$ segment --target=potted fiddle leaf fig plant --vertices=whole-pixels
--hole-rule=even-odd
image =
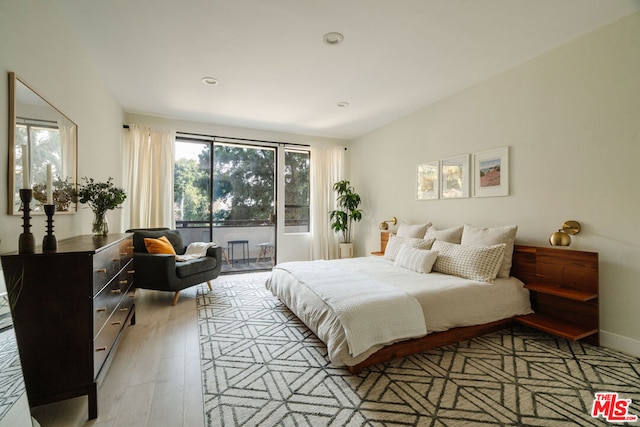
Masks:
[[[336,202],[339,208],[330,212],[331,228],[337,233],[341,233],[340,254],[340,258],[349,258],[353,256],[352,229],[353,222],[359,222],[362,218],[362,211],[358,209],[361,202],[360,196],[355,191],[348,180],[342,180],[337,182],[333,185],[333,189],[337,194]]]

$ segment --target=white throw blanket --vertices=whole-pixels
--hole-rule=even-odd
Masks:
[[[328,261],[316,261],[312,262],[291,262],[279,264],[273,268],[287,271],[324,301],[334,312],[339,319],[344,329],[351,356],[355,357],[374,346],[401,340],[424,336],[427,332],[422,309],[417,300],[402,290],[366,276],[360,273],[342,268]]]
[[[181,261],[186,261],[203,257],[205,256],[209,247],[216,247],[217,245],[212,242],[207,243],[205,242],[194,242],[189,244],[184,255],[176,255],[176,260]]]

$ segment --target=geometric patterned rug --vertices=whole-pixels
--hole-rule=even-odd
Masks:
[[[351,375],[346,369],[331,367],[324,344],[263,286],[269,272],[223,276],[213,282],[213,292],[202,286],[197,297],[200,338],[205,418],[208,426],[510,426],[609,425],[604,417],[613,413],[601,410],[596,418],[592,417],[592,408],[596,392],[618,392],[618,399],[631,399],[626,404],[626,415],[640,415],[640,359],[608,349],[566,340],[525,328],[517,327],[372,367],[357,375]],[[628,425],[640,425],[639,420]]]
[[[25,392],[25,388],[14,329],[10,328],[0,332],[0,427],[2,424],[2,418],[20,398]]]

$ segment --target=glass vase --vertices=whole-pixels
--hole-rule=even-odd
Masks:
[[[94,211],[94,218],[92,226],[92,231],[94,236],[106,236],[109,230],[108,223],[106,215],[106,211]]]

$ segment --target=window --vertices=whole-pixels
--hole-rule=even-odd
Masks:
[[[289,233],[302,232],[309,232],[310,204],[310,196],[309,165],[310,155],[309,151],[285,149],[285,166],[284,170],[285,178],[285,232]]]
[[[31,180],[33,186],[46,184],[46,165],[51,163],[54,180],[68,181],[71,177],[63,175],[63,159],[60,157],[62,152],[60,138],[60,133],[57,125],[31,119],[17,118],[15,130],[15,152],[25,155],[22,151],[28,149]],[[18,205],[13,209],[20,209],[19,205],[20,201],[19,195],[19,190],[22,185],[22,181],[16,180],[14,182],[14,201]],[[41,211],[43,206],[39,203],[32,207],[32,211]]]

